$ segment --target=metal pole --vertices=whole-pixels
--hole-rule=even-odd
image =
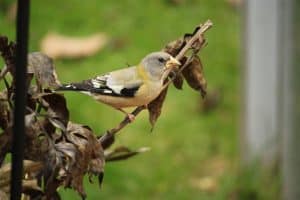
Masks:
[[[23,164],[24,150],[25,128],[24,121],[26,98],[26,73],[27,63],[28,43],[29,21],[29,8],[30,0],[18,0],[17,17],[17,27],[16,39],[17,43],[16,58],[16,76],[15,74],[16,81],[14,109],[13,141],[12,146],[12,163],[11,184],[11,188],[10,192],[11,196],[11,200],[18,200],[21,198],[22,188]]]
[[[280,0],[247,0],[245,22],[246,26],[245,35],[245,62],[246,66],[245,77],[245,94],[244,123],[242,139],[243,157],[245,162],[249,162],[258,160],[262,160],[266,163],[270,163],[278,158],[279,147],[279,130],[278,126],[280,122],[279,112],[280,84],[280,73],[281,65],[279,57],[280,55],[280,36],[279,32],[280,18]]]

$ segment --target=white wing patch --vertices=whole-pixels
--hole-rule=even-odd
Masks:
[[[100,83],[97,79],[92,79],[91,82],[94,88],[100,88],[102,84],[101,85],[101,81]]]
[[[116,85],[111,85],[113,86],[109,86],[114,92],[120,94],[122,89],[124,88],[124,86]]]

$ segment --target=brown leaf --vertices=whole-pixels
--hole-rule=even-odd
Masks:
[[[78,124],[77,124],[70,122],[69,121],[67,129],[67,133],[65,136],[69,142],[73,143],[77,148],[77,149],[81,151],[85,150],[85,148],[90,148],[86,146],[88,145],[88,143],[91,138],[90,139],[91,130],[89,127]]]
[[[26,174],[37,174],[42,170],[43,164],[40,162],[36,162],[28,160],[24,160],[23,163],[23,173]],[[0,168],[0,187],[5,186],[3,185],[8,184],[9,185],[11,177],[11,163],[8,163],[4,165]]]
[[[52,59],[50,58],[46,55],[40,52],[33,52],[35,53],[30,53],[28,56],[28,71],[29,75],[31,72],[35,76],[37,84],[40,88],[55,88],[60,85],[60,83],[58,79]]]
[[[6,94],[3,92],[1,92],[0,95],[0,126],[4,131],[8,126],[8,124],[11,119],[10,120],[10,115],[9,106],[8,102],[6,98],[7,94]]]
[[[41,46],[41,51],[46,54],[50,57],[55,59],[60,58],[76,58],[87,57],[95,54],[107,44],[108,40],[108,36],[103,33],[99,33],[92,35],[84,37],[74,37],[66,36],[55,33],[49,33],[42,39]]]
[[[137,150],[133,151],[126,147],[122,146],[115,148],[114,150],[110,152],[105,154],[105,160],[109,162],[110,161],[118,161],[127,159],[138,154],[143,153],[150,150],[148,147],[143,147]]]
[[[201,110],[204,112],[208,112],[212,110],[216,109],[221,102],[222,100],[222,90],[220,89],[214,89],[207,93],[206,97],[202,100],[200,104],[201,104]]]
[[[180,51],[182,49],[186,42],[181,38],[178,39],[168,43],[162,51],[164,51],[175,57]]]
[[[168,87],[161,92],[159,96],[148,104],[149,120],[152,126],[152,130],[157,120],[161,113],[162,108],[164,100],[165,100],[168,89]]]
[[[65,187],[70,187],[76,190],[80,194],[83,199],[86,195],[83,186],[83,178],[86,173],[92,174],[97,176],[103,173],[105,160],[104,159],[104,153],[102,148],[96,137],[90,128],[82,125],[69,122],[66,133],[62,136],[66,139],[58,141],[55,145],[57,151],[52,153],[53,160],[55,164],[59,168],[59,176],[54,176],[59,178],[62,182]]]
[[[63,95],[55,93],[50,93],[42,96],[42,98],[44,101],[42,102],[44,106],[48,113],[50,122],[55,126],[65,131],[69,120],[69,112],[67,107],[66,100]]]
[[[191,184],[192,186],[201,190],[205,192],[215,192],[218,188],[218,179],[217,181],[216,177],[210,176],[206,176],[208,177],[203,177],[199,179],[195,179],[191,180]]]
[[[12,140],[12,131],[10,126],[9,128],[5,129],[5,131],[0,134],[0,145],[1,143],[0,148],[0,166],[1,166],[5,158],[6,154],[10,151]]]
[[[183,69],[182,73],[187,82],[190,87],[196,90],[201,92],[201,96],[204,97],[205,97],[206,93],[207,82],[206,81],[203,72],[203,66],[199,57],[197,56],[195,56],[191,63],[185,68]]]
[[[23,180],[22,183],[22,191],[23,193],[28,195],[31,196],[36,196],[40,194],[41,196],[43,193],[42,188],[38,186],[38,182],[37,179],[32,179],[30,180]]]
[[[170,78],[174,78],[172,77],[176,76],[173,81],[173,84],[175,87],[176,88],[180,90],[181,90],[184,82],[184,79],[181,73],[177,72],[180,70],[176,68],[174,68],[169,75]]]
[[[0,35],[0,54],[3,58],[7,68],[10,73],[14,76],[15,72],[15,62],[16,48],[16,44],[13,42],[8,42],[8,38]]]
[[[11,22],[15,21],[17,10],[17,2],[15,1],[16,2],[11,2],[6,11],[6,19]]]
[[[0,199],[3,200],[9,200],[9,197],[8,196],[4,191],[0,190]]]
[[[184,36],[179,38],[176,40],[170,42],[166,45],[162,51],[164,51],[175,57],[178,55],[181,50],[186,44],[197,32],[200,28],[200,26],[198,26],[194,29],[193,33],[188,33],[184,34]]]

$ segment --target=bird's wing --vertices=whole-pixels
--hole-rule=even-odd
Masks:
[[[133,97],[138,89],[140,88],[143,83],[142,79],[138,75],[137,69],[134,65],[134,67],[125,68],[125,69],[118,70],[102,75],[100,75],[92,79],[86,80],[79,83],[73,83],[64,85],[57,90],[75,90],[87,93],[99,94],[104,95],[120,97]]]

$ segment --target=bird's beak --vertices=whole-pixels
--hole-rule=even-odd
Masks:
[[[166,69],[172,69],[172,68],[180,66],[181,64],[178,60],[173,57],[169,57],[171,58],[166,62],[166,66],[165,64]]]

